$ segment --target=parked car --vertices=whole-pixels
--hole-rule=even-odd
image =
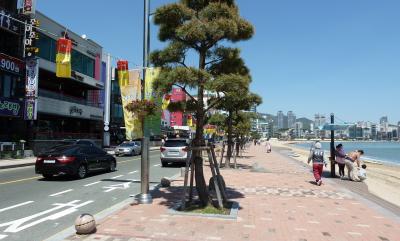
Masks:
[[[83,145],[72,144],[74,145],[64,145],[55,147],[39,155],[38,155],[35,166],[35,172],[38,174],[42,174],[44,178],[52,178],[54,175],[63,174],[74,176],[80,179],[84,178],[88,173],[98,171],[103,171],[105,170],[110,172],[115,171],[117,163],[115,158],[105,152],[101,149],[94,146]]]
[[[162,166],[165,167],[170,163],[185,163],[187,158],[188,152],[189,141],[186,139],[169,139],[165,141],[164,145],[160,147],[160,157]]]
[[[115,148],[115,155],[119,156],[120,155],[130,155],[132,156],[141,154],[141,143],[137,141],[133,141],[129,142],[125,142],[121,144]]]

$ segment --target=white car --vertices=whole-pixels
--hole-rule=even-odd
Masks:
[[[132,156],[141,154],[141,143],[137,141],[132,141],[130,142],[124,142],[115,148],[115,152],[114,150],[116,156],[128,155]]]
[[[170,140],[166,140],[164,144],[160,148],[160,157],[162,166],[165,167],[170,163],[182,163],[182,164],[186,163],[188,153],[189,141],[186,139],[168,139]]]

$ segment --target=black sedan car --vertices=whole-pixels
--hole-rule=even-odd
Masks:
[[[36,160],[35,171],[37,174],[41,174],[47,179],[59,174],[65,174],[73,176],[80,179],[85,177],[89,172],[102,171],[108,171],[110,172],[115,171],[116,165],[116,159],[101,149],[94,146],[82,145],[73,145],[57,146],[39,155]]]

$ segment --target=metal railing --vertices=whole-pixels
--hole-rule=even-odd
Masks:
[[[38,93],[40,97],[45,97],[59,100],[69,102],[75,103],[88,106],[97,107],[101,107],[101,104],[99,103],[94,103],[85,99],[86,98],[81,98],[64,94],[51,91],[43,89],[39,89],[39,91]]]

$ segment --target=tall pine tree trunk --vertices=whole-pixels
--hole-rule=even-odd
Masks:
[[[225,162],[225,168],[230,168],[230,159],[232,155],[233,151],[233,144],[232,146],[233,140],[232,141],[233,137],[232,135],[233,129],[233,125],[232,121],[233,115],[232,111],[229,111],[228,118],[228,131],[227,129],[228,134],[228,138],[227,142],[228,146],[226,159]]]
[[[209,203],[209,194],[207,189],[207,185],[205,181],[203,170],[203,160],[201,155],[202,153],[201,151],[197,151],[193,153],[195,158],[195,173],[196,189],[198,193],[201,202],[203,206],[207,206]],[[196,111],[196,120],[197,118],[196,127],[196,134],[195,138],[194,143],[196,147],[203,146],[204,142],[203,134],[204,120],[205,116],[204,107],[204,99],[203,101],[204,93],[204,85],[202,84],[198,86],[198,107]],[[205,53],[200,53],[199,69],[205,69]]]

